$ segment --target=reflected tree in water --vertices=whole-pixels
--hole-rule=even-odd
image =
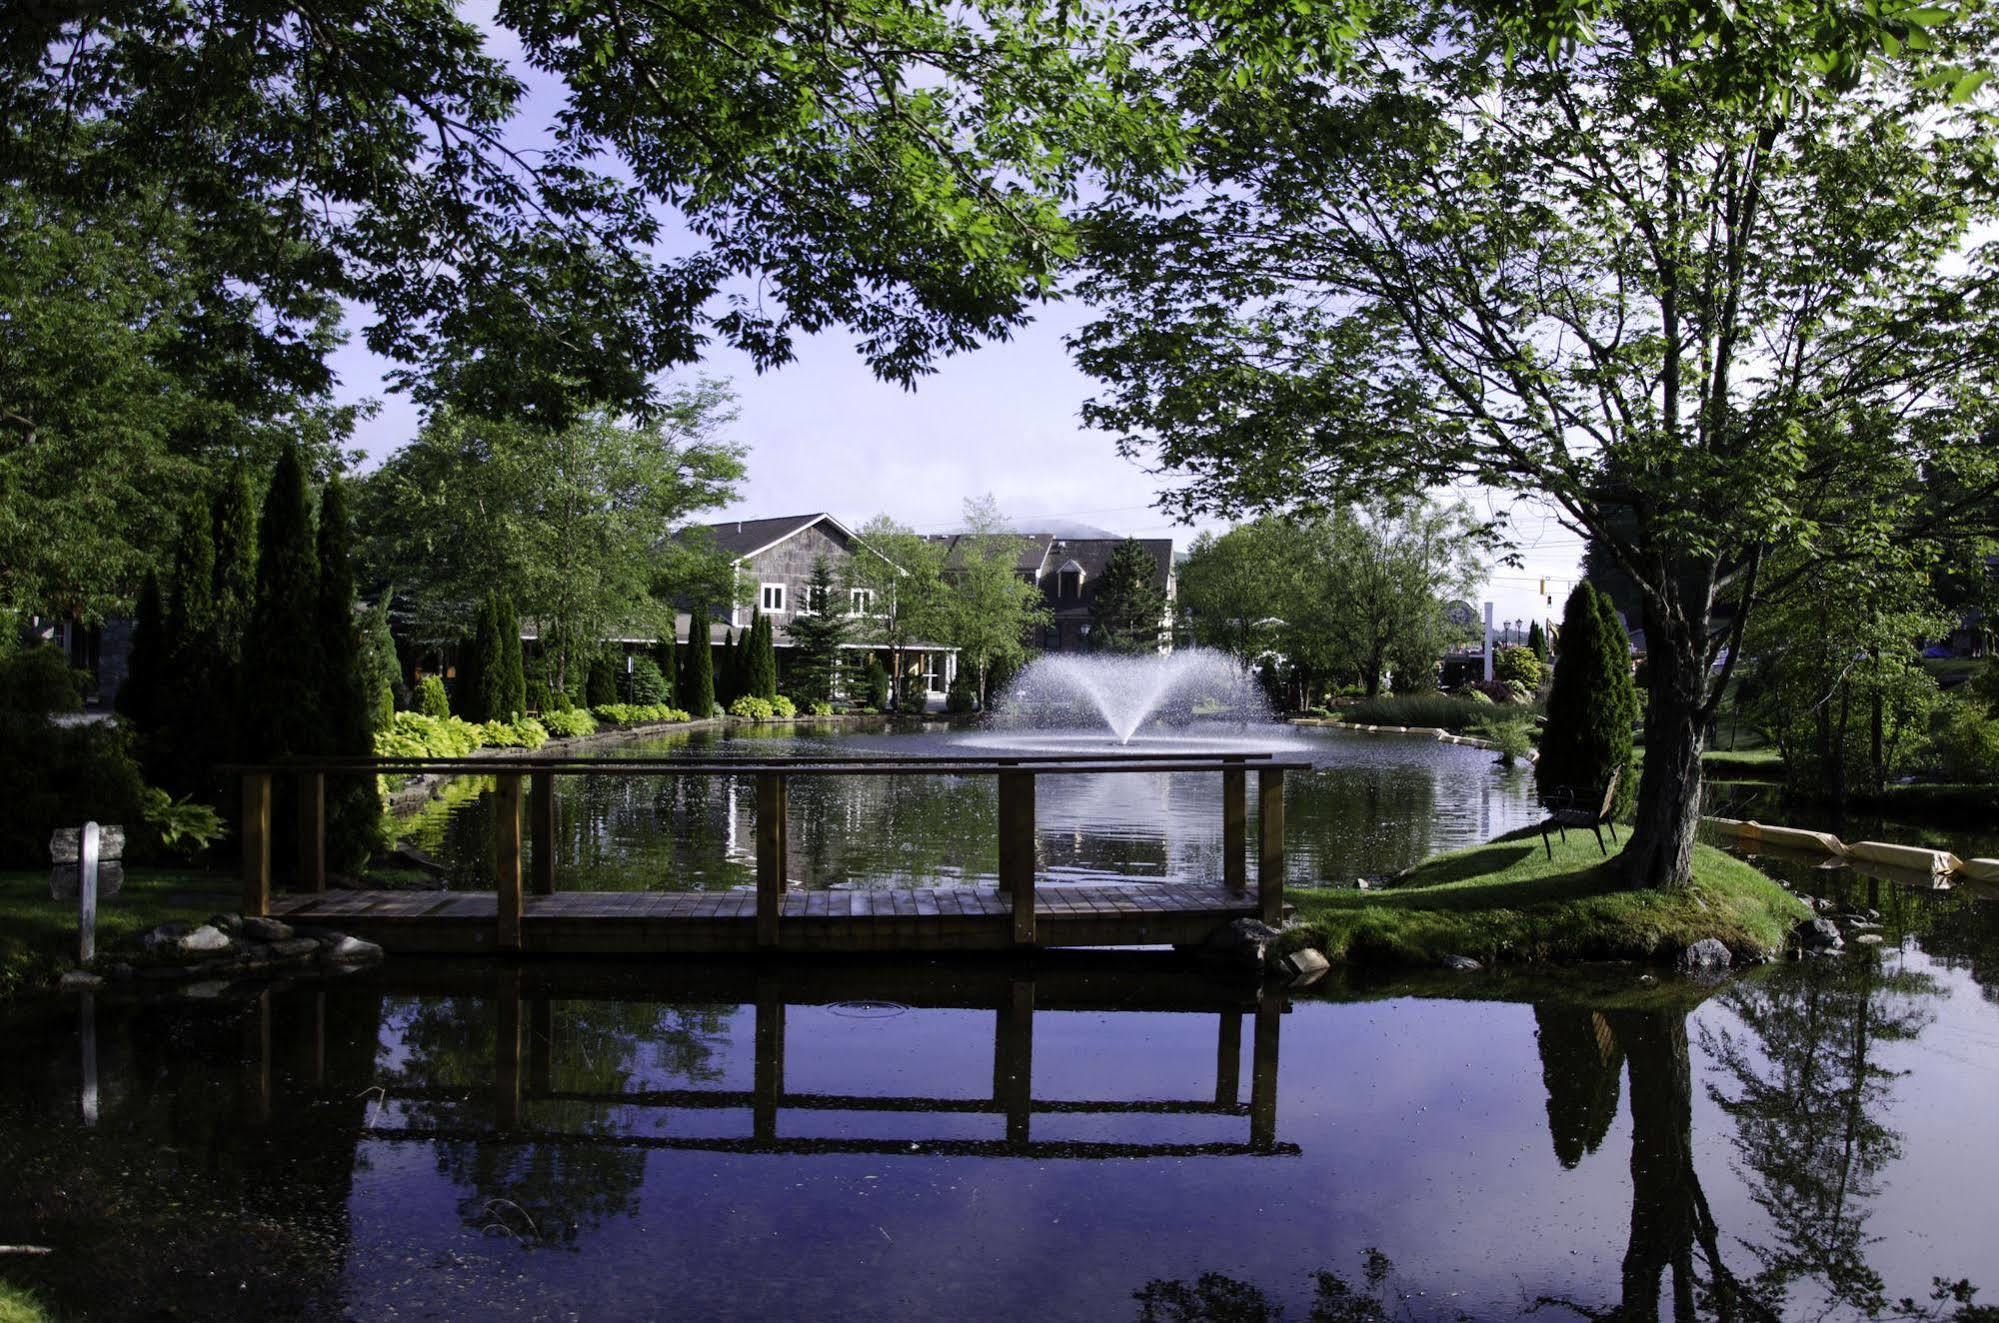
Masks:
[[[385,1039],[393,1044],[383,1082],[418,1095],[402,1105],[411,1124],[442,1132],[432,1146],[438,1172],[462,1191],[457,1210],[465,1224],[532,1243],[574,1245],[583,1232],[635,1211],[646,1164],[644,1151],[608,1145],[536,1144],[532,1131],[611,1135],[622,1131],[615,1095],[667,1081],[705,1083],[721,1078],[715,1052],[726,1043],[732,1007],[666,1005],[641,1002],[542,1002],[513,1017],[521,1036],[527,1077],[521,1136],[499,1144],[487,1137],[497,1096],[507,1088],[498,1026],[505,1018],[487,998],[428,998],[391,1009]]]
[[[1618,1111],[1624,1052],[1603,1012],[1561,1005],[1536,1005],[1534,1012],[1544,1084],[1548,1093],[1547,1109],[1550,1132],[1557,1158],[1564,1168],[1574,1169],[1585,1155],[1597,1151]]]
[[[1218,1273],[1204,1273],[1194,1281],[1155,1279],[1133,1294],[1139,1305],[1137,1323],[1281,1323],[1287,1316],[1284,1306],[1258,1286]],[[1376,1249],[1365,1250],[1361,1281],[1358,1287],[1338,1273],[1323,1270],[1313,1274],[1314,1296],[1302,1323],[1387,1323],[1416,1317],[1389,1284],[1393,1269],[1391,1261]],[[1468,1319],[1461,1311],[1447,1315],[1426,1312],[1424,1317]]]
[[[1875,1316],[1900,1307],[1887,1299],[1881,1277],[1867,1262],[1869,1204],[1880,1191],[1882,1171],[1900,1154],[1900,1136],[1885,1123],[1898,1074],[1875,1059],[1879,1046],[1914,1039],[1932,1018],[1922,1002],[1940,991],[1930,978],[1862,959],[1822,959],[1795,963],[1764,979],[1736,981],[1719,995],[1735,1020],[1704,1023],[1701,1047],[1715,1062],[1719,1076],[1707,1093],[1735,1124],[1736,1168],[1759,1206],[1769,1215],[1773,1238],[1748,1247],[1761,1265],[1750,1287],[1771,1311],[1785,1311],[1794,1288],[1810,1284],[1827,1302]]]

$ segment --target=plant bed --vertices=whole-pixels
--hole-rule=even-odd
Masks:
[[[1552,861],[1544,850],[1538,827],[1529,827],[1476,847],[1435,857],[1377,889],[1293,889],[1298,923],[1283,934],[1278,953],[1309,944],[1338,963],[1433,966],[1456,954],[1489,963],[1600,960],[1671,961],[1694,942],[1712,937],[1726,945],[1737,964],[1767,959],[1780,952],[1792,927],[1811,913],[1805,905],[1755,868],[1710,846],[1696,846],[1694,886],[1682,892],[1627,889],[1586,830],[1555,838]]]

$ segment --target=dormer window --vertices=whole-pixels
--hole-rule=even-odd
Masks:
[[[1057,572],[1058,597],[1065,599],[1079,598],[1086,574],[1079,562],[1072,559],[1063,564]]]

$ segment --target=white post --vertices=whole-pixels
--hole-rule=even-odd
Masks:
[[[1495,678],[1494,657],[1494,630],[1493,626],[1494,606],[1489,601],[1484,604],[1483,616],[1484,628],[1484,644],[1483,677],[1485,681],[1490,682]]]
[[[78,893],[79,915],[79,963],[86,966],[94,960],[100,840],[100,827],[94,820],[85,823],[80,832]]]

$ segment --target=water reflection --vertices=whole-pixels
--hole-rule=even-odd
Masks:
[[[1286,847],[1293,879],[1351,884],[1360,877],[1394,872],[1436,852],[1482,841],[1535,819],[1528,772],[1496,767],[1484,751],[1429,742],[1325,733],[1284,737],[1283,756],[1310,761],[1312,770],[1286,778]],[[997,865],[996,790],[990,777],[801,778],[792,783],[789,846],[793,879],[812,886],[901,887],[995,881]],[[750,779],[659,777],[557,778],[558,867],[565,886],[594,889],[725,889],[753,883],[754,789]],[[1049,881],[1213,880],[1221,876],[1221,795],[1219,775],[1046,777],[1037,794],[1038,870]],[[611,752],[764,760],[863,753],[936,754],[960,750],[959,736],[934,731],[897,734],[696,734],[616,746]],[[469,781],[400,824],[401,835],[443,863],[453,888],[491,888],[492,797]]]
[[[117,1001],[20,1007],[0,1024],[0,1243],[55,1245],[57,1253],[16,1270],[70,1318],[747,1317],[1221,1320],[1983,1318],[1966,1277],[1985,1272],[1996,1167],[1980,1107],[1999,1083],[1999,1012],[1968,971],[1992,968],[1999,932],[1991,910],[1945,895],[1909,907],[1883,954],[1773,966],[1713,989],[1611,974],[1341,984],[1320,998],[1283,999],[1141,952],[975,963],[395,964],[356,979],[210,1004]]]

